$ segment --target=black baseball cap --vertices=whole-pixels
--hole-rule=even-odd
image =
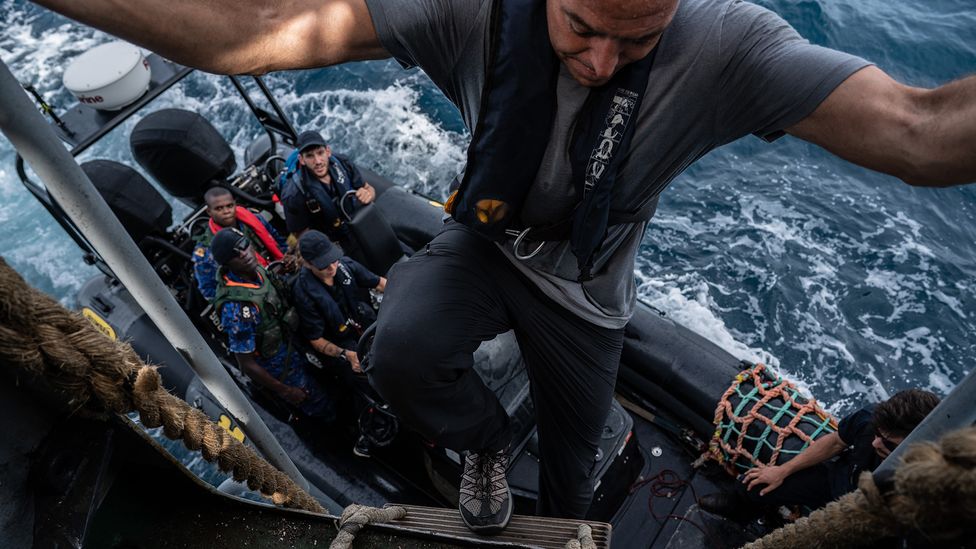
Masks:
[[[329,240],[327,236],[320,232],[315,230],[309,230],[299,238],[299,250],[302,257],[306,262],[318,269],[324,269],[342,257],[343,253],[340,247]]]
[[[231,260],[237,257],[250,246],[250,242],[242,232],[235,228],[224,228],[217,232],[211,242],[211,252],[214,259],[219,265],[225,265]]]
[[[327,148],[328,144],[319,132],[311,131],[305,131],[298,136],[297,145],[298,150],[302,152],[309,148],[319,146]]]

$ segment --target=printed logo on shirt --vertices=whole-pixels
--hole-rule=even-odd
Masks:
[[[251,307],[244,305],[241,310],[242,318],[245,319],[250,319],[252,318],[252,314],[250,308]]]

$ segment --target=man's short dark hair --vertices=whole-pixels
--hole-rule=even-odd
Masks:
[[[205,203],[209,208],[210,201],[219,197],[226,196],[234,196],[229,190],[224,187],[218,186],[214,186],[206,191],[203,197]]]
[[[932,392],[919,389],[909,389],[900,391],[887,400],[877,405],[873,413],[873,422],[875,429],[883,431],[886,435],[896,437],[906,437],[940,402],[940,398]]]

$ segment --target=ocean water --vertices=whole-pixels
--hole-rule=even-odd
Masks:
[[[692,167],[666,191],[640,251],[635,272],[642,298],[742,358],[766,361],[805,386],[833,412],[843,414],[868,401],[878,401],[903,388],[922,387],[945,395],[972,367],[976,341],[976,186],[926,190],[847,164],[816,147],[789,137],[770,145],[750,137],[715,151]],[[316,70],[275,73],[266,78],[297,127],[322,129],[338,151],[404,185],[441,199],[463,160],[468,136],[455,110],[420,70],[404,71],[393,61],[376,61]],[[929,87],[976,72],[976,0],[759,0],[781,15],[812,42],[863,56],[907,84]],[[0,253],[34,285],[70,306],[80,285],[95,272],[82,264],[80,252],[16,179],[12,146],[0,138]],[[111,38],[21,0],[0,4],[0,56],[21,81],[33,83],[54,106],[64,109],[72,103],[59,82],[68,59]],[[242,112],[238,97],[214,76],[198,73],[163,97],[163,105],[194,109],[210,119],[231,143],[242,148],[260,133]],[[126,137],[133,120],[83,157],[129,159]],[[176,203],[175,218],[187,211]]]

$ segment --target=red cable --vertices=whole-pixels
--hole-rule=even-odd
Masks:
[[[670,469],[665,469],[650,478],[636,480],[629,490],[629,494],[633,494],[645,485],[650,485],[647,507],[651,515],[660,526],[666,519],[673,519],[686,522],[698,529],[703,535],[706,541],[713,547],[717,547],[704,525],[688,518],[670,513],[662,517],[658,515],[654,509],[655,498],[670,498],[687,487],[691,489],[693,498],[696,503],[698,498],[693,485],[679,476],[676,472]]]

